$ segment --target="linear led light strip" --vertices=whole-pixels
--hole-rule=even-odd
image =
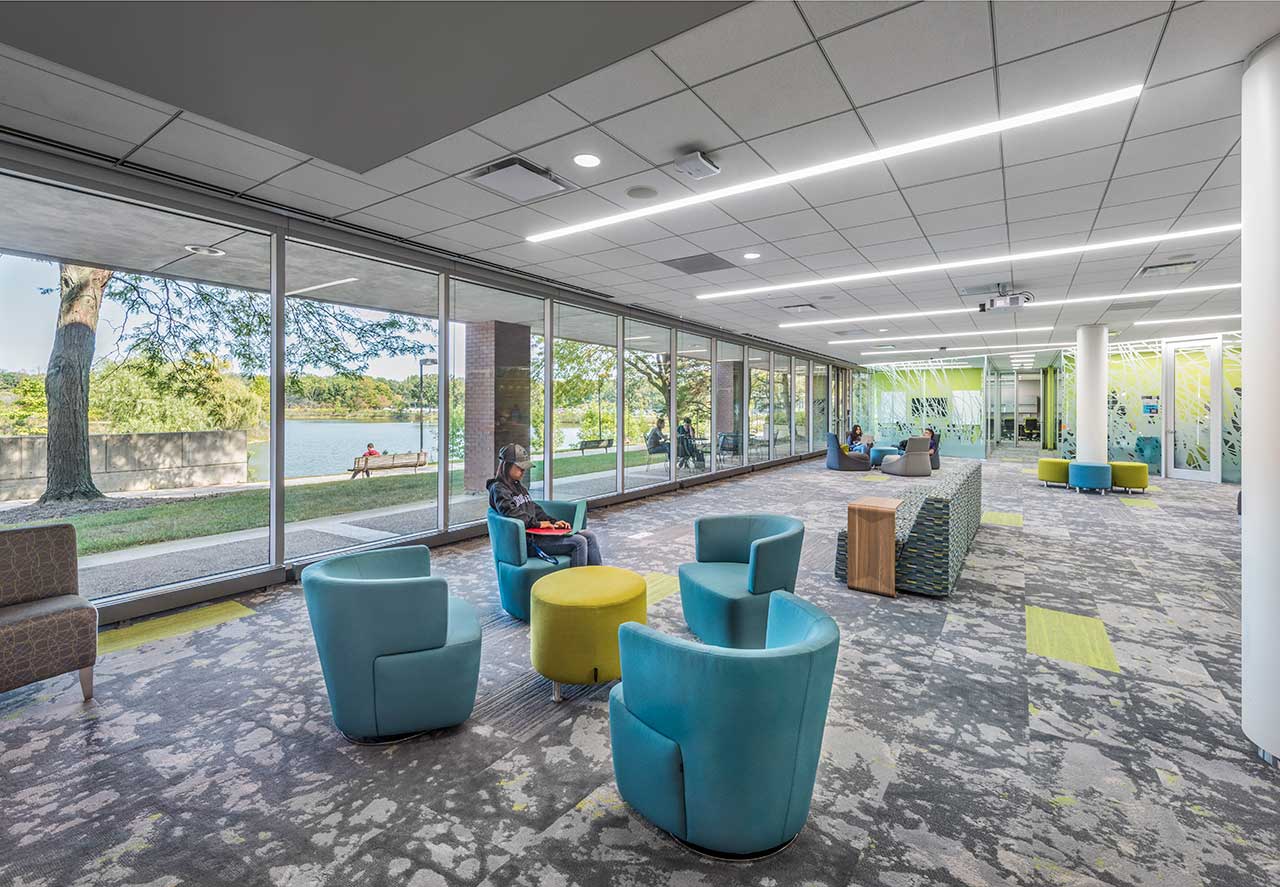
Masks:
[[[291,291],[285,293],[286,296],[294,296],[314,291],[357,281],[359,278],[352,277],[335,280]]]
[[[1241,288],[1241,282],[1207,285],[1106,295],[1089,296],[1030,302],[1022,306],[1022,310],[1064,305],[1075,305],[1105,301],[1133,299],[1216,291]],[[789,328],[822,325],[835,325],[923,317],[931,317],[979,312],[978,306],[936,311],[922,311],[821,320],[781,323],[778,328]]]
[[[914,335],[905,335],[886,337],[878,337],[855,339],[829,340],[827,344],[832,345],[861,344],[907,340],[921,340],[1011,334],[1015,334],[1047,331],[1052,330],[1053,326],[1014,328],[995,330],[984,330]]]
[[[786,184],[851,168],[999,133],[1103,107],[1137,98],[1143,90],[1139,83],[1127,87],[1059,105],[904,143],[883,149],[846,157],[649,206],[529,235],[527,241],[536,243],[731,197],[770,187]]]
[[[1037,350],[1055,350],[1067,347],[1074,347],[1074,342],[1069,343],[1041,343],[1017,346],[1018,351],[1003,352],[1008,354],[1029,352]],[[947,353],[958,351],[995,351],[1002,348],[1006,349],[1015,346],[1003,345],[994,346],[962,346],[945,349]],[[942,353],[940,348],[924,348],[916,349],[894,350],[894,354]],[[886,356],[884,351],[873,351],[871,352],[862,352],[860,356]],[[971,356],[983,356],[979,354]]]
[[[986,257],[827,278],[820,278],[788,284],[776,284],[710,293],[699,294],[696,298],[702,300],[794,290],[820,286],[959,269],[1049,258],[1204,236],[1241,230],[1241,223],[1146,236],[1115,241],[1108,241],[1020,253],[1012,253]]]

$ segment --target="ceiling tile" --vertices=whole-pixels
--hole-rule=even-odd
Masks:
[[[737,220],[745,222],[757,219],[796,211],[808,208],[809,204],[799,195],[793,187],[784,185],[717,200],[716,205]]]
[[[513,209],[517,204],[470,183],[454,178],[448,178],[411,192],[407,196],[419,202],[428,204],[457,214],[466,218],[472,218]]]
[[[760,243],[762,238],[752,230],[740,224],[733,224],[723,227],[715,228],[685,235],[685,239],[709,251],[720,251]]]
[[[347,222],[397,237],[410,238],[423,232],[423,227],[405,225],[369,214],[362,211],[355,211],[340,217],[340,221]]]
[[[850,243],[861,250],[865,246],[915,238],[923,238],[923,234],[914,218],[906,218],[869,225],[842,229],[841,232]],[[864,255],[871,256],[863,249]]]
[[[1241,164],[1237,146],[1236,150],[1224,160],[1206,184],[1206,187],[1212,188],[1241,183]]]
[[[581,187],[588,187],[650,168],[649,163],[594,127],[588,127],[552,140],[537,147],[521,152],[524,157]],[[592,168],[578,166],[572,159],[579,154],[593,154],[601,160],[600,164]]]
[[[692,232],[718,228],[733,224],[734,219],[711,202],[684,208],[655,217],[660,222],[661,227],[672,233],[682,235]]]
[[[665,239],[636,245],[632,248],[636,251],[657,261],[664,261],[698,254],[706,251],[679,237],[670,237]]]
[[[803,210],[798,212],[751,221],[748,226],[766,240],[775,241],[817,233],[830,230],[830,225],[814,210]]]
[[[853,268],[866,265],[866,261],[859,251],[845,247],[828,252],[801,256],[803,265],[815,271],[825,272],[831,269],[844,268]],[[827,235],[813,235],[813,238],[821,238]]]
[[[368,171],[360,176],[362,181],[399,195],[445,177],[444,173],[421,164],[406,157],[401,157]]]
[[[654,223],[644,219],[638,219],[609,226],[601,231],[601,239],[606,240],[614,245],[625,246],[662,239],[668,236],[668,232]],[[578,236],[596,236],[594,235],[574,235]]]
[[[607,269],[587,260],[575,257],[571,257],[542,264],[536,267],[549,273],[553,276],[574,276],[599,272]]]
[[[1019,196],[1095,182],[1105,182],[1110,176],[1120,149],[1119,144],[1113,145],[1016,165],[1006,165],[1004,172],[1006,189],[1009,197]]]
[[[414,151],[407,155],[410,159],[452,175],[467,170],[473,169],[508,153],[504,148],[468,130],[462,130]]]
[[[1115,205],[1104,208],[1098,213],[1096,224],[1097,228],[1109,228],[1138,223],[1152,222],[1176,217],[1186,209],[1190,200],[1189,194],[1161,198],[1120,205]]]
[[[685,85],[660,61],[650,51],[645,51],[584,77],[554,91],[550,94],[589,121],[597,121],[680,91]]]
[[[399,196],[365,208],[364,213],[415,228],[416,232],[429,231],[464,222],[465,218],[435,207],[425,205],[405,196]]]
[[[1217,166],[1219,161],[1208,160],[1200,162],[1135,175],[1113,178],[1109,184],[1104,205],[1123,204],[1170,195],[1192,193],[1200,189]]]
[[[435,233],[427,233],[411,239],[414,241],[433,248],[457,254],[466,255],[480,251],[475,246],[451,239]]]
[[[921,3],[824,39],[822,43],[835,69],[856,105],[862,105],[991,67],[993,56],[988,5],[974,0],[953,0],[946,3]]]
[[[882,194],[836,203],[822,207],[818,212],[835,228],[854,227],[911,216],[911,211],[900,193],[896,190]]]
[[[285,171],[271,180],[271,185],[352,209],[359,209],[392,196],[390,192],[368,185],[328,169],[313,160]]]
[[[586,121],[550,96],[544,95],[526,102],[472,126],[472,131],[514,152],[585,126]]]
[[[1122,149],[1115,173],[1120,176],[1204,160],[1224,157],[1240,136],[1240,118],[1227,119],[1193,126],[1169,132],[1126,141]]]
[[[530,263],[543,263],[566,257],[564,253],[544,244],[521,241],[513,244],[495,249],[494,252],[511,257],[514,260],[523,264]]]
[[[689,84],[697,84],[810,41],[811,34],[792,3],[757,2],[747,4],[679,35],[655,47],[655,53]]]
[[[522,206],[490,216],[484,219],[485,224],[522,237],[526,237],[535,233],[560,227],[559,221],[530,207]]]
[[[259,177],[248,178],[221,168],[206,165],[196,161],[144,147],[139,149],[129,156],[129,163],[180,176],[204,184],[220,187],[237,192],[247,191],[263,180]]]
[[[710,151],[740,140],[692,91],[686,91],[601,122],[600,127],[628,148],[655,164],[667,163],[692,150]]]
[[[1096,211],[1101,203],[1106,186],[1104,182],[1067,188],[1023,197],[1009,199],[1007,204],[1009,221],[1019,221],[1084,211]]]
[[[1006,246],[1008,242],[1008,228],[1002,220],[999,224],[940,234],[929,235],[928,239],[934,250],[939,253],[983,247],[990,247],[994,245]],[[989,254],[996,250],[987,250]]]
[[[1001,136],[1005,163],[1013,165],[1092,149],[1121,142],[1133,111],[1127,103],[1005,132]]]
[[[687,197],[693,192],[658,168],[645,171],[594,186],[591,191],[625,209],[637,209],[681,197]],[[658,193],[653,197],[640,200],[627,196],[627,191],[638,186],[643,186],[651,188]]]
[[[627,248],[616,248],[590,254],[589,259],[606,268],[613,269],[628,269],[632,267],[646,265],[651,262],[650,258]]]
[[[1004,199],[1004,184],[1001,171],[994,170],[904,189],[903,193],[912,211],[921,214]]]
[[[1137,111],[1127,137],[1132,138],[1239,114],[1241,110],[1241,81],[1242,65],[1229,66],[1145,90],[1140,99]]]
[[[921,216],[917,220],[922,231],[927,235],[943,234],[972,228],[985,227],[1005,221],[1005,205],[1003,201],[946,210]]]
[[[1243,60],[1247,54],[1265,38],[1280,31],[1280,4],[1272,2],[1214,2],[1197,4],[1177,9],[1171,15],[1149,78],[1149,83],[1159,83]]]
[[[875,195],[893,190],[898,187],[883,162],[874,162],[799,182],[790,187],[814,206],[822,206],[846,200]]]
[[[697,87],[696,91],[742,138],[753,138],[849,110],[850,106],[839,84],[816,46],[810,45],[797,49]],[[783,6],[795,10],[790,4],[765,4]]]
[[[788,171],[838,158],[872,151],[874,147],[864,128],[854,112],[850,111],[755,139],[750,142],[752,148],[778,171]]]
[[[112,158],[122,158],[136,146],[132,140],[124,140],[27,111],[23,109],[0,103],[0,124],[38,137],[52,139],[75,147],[94,151]]]
[[[590,191],[580,190],[542,200],[532,205],[536,210],[551,216],[565,223],[574,224],[619,212],[619,207]]]
[[[251,180],[255,183],[265,180],[297,164],[302,158],[294,152],[286,154],[275,151],[248,139],[237,137],[219,125],[207,125],[197,118],[181,117],[170,123],[148,141],[145,147],[169,155],[189,160]]]
[[[1082,3],[1075,0],[1038,0],[1038,2],[1002,2],[993,5],[997,52],[1001,63],[1085,39],[1168,11],[1169,4],[1163,1],[1132,0],[1115,3]]]
[[[1096,216],[1096,212],[1088,211],[1025,221],[1009,222],[1010,240],[1016,243],[1034,239],[1067,234],[1083,234],[1089,231]],[[1083,238],[1077,236],[1073,242],[1080,242]]]
[[[824,231],[816,233],[792,238],[777,239],[773,245],[791,257],[798,258],[837,251],[849,251],[848,241],[835,231]]]
[[[911,4],[902,0],[846,0],[842,2],[830,2],[830,0],[801,0],[799,7],[816,35],[820,37],[864,22],[877,17]]]
[[[860,113],[878,147],[883,148],[997,119],[994,81],[989,72],[983,72],[863,108]],[[1000,167],[999,136],[989,136],[937,149],[932,149],[893,159],[888,164],[899,184],[907,186]]]
[[[1192,201],[1185,211],[1191,214],[1196,214],[1224,210],[1234,210],[1238,215],[1241,205],[1241,189],[1239,185],[1213,189],[1207,189],[1200,192]]]
[[[251,191],[252,196],[328,218],[339,216],[348,212],[351,208],[320,199],[309,195],[278,187],[271,183],[265,183],[254,187]]]

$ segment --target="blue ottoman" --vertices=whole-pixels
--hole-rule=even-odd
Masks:
[[[1107,463],[1072,461],[1068,468],[1068,486],[1073,487],[1077,490],[1099,490],[1104,496],[1111,487],[1111,466]]]
[[[874,446],[870,452],[870,461],[872,466],[879,466],[886,455],[901,455],[901,451],[896,446]]]

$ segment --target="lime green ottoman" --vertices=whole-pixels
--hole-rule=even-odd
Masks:
[[[612,566],[586,566],[562,570],[543,576],[534,583],[531,590],[530,649],[532,667],[539,673],[553,682],[553,701],[561,701],[560,684],[590,684],[607,682],[621,677],[618,638],[618,628],[625,622],[647,623],[647,588],[645,578],[631,571]]]
[[[1145,491],[1148,486],[1148,464],[1139,462],[1114,461],[1109,463],[1112,470],[1112,488],[1122,488],[1127,491],[1140,490]]]
[[[1058,484],[1067,485],[1070,460],[1058,458],[1041,458],[1038,460],[1037,477],[1047,486],[1051,484]]]

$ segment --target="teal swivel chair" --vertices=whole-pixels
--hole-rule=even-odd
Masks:
[[[487,514],[488,530],[495,561],[500,600],[504,610],[512,616],[526,622],[530,621],[530,600],[532,584],[543,576],[569,566],[569,557],[565,555],[555,556],[555,563],[529,557],[524,526],[518,519],[502,516],[491,508]],[[535,500],[553,519],[567,521],[576,532],[586,526],[586,502]]]
[[[701,517],[694,521],[696,563],[680,564],[678,572],[683,612],[689,629],[706,644],[740,648],[760,648],[765,645],[770,593],[779,590],[794,593],[805,527],[799,519],[766,513]]]
[[[481,630],[475,606],[448,593],[446,580],[430,576],[430,556],[426,546],[407,546],[334,557],[305,567],[301,580],[335,724],[345,737],[355,742],[375,741],[457,725],[468,719],[474,707],[481,655]]]
[[[839,631],[833,619],[817,607],[784,591],[768,595],[768,627],[764,650],[739,650],[708,646],[666,635],[638,623],[625,623],[619,629],[622,681],[610,694],[610,728],[614,770],[619,794],[635,811],[696,850],[730,858],[766,855],[783,847],[797,835],[808,818],[838,653]]]

